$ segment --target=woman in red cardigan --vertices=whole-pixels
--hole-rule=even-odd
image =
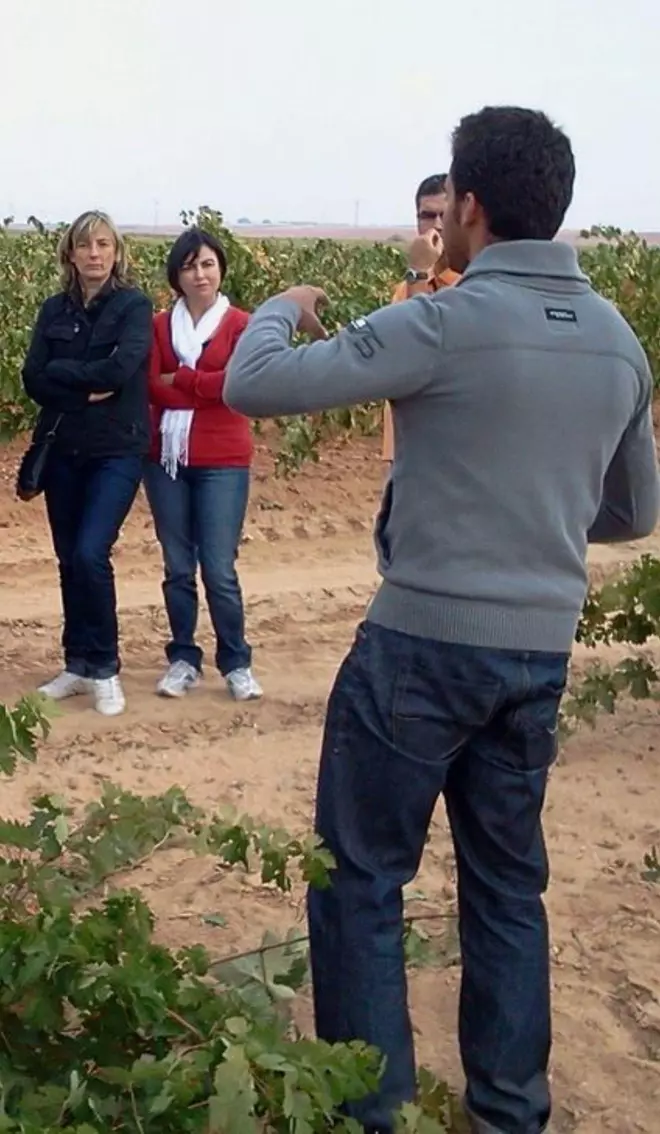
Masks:
[[[197,228],[190,228],[175,241],[167,261],[168,281],[178,297],[172,310],[155,316],[149,383],[153,435],[145,485],[164,559],[164,598],[172,635],[166,650],[169,667],[156,688],[161,696],[181,697],[200,681],[203,655],[195,640],[198,615],[197,569],[199,565],[216,639],[216,662],[232,696],[239,701],[259,698],[263,693],[251,670],[251,649],[245,638],[243,601],[235,565],[248,501],[252,442],[250,422],[224,405],[222,394],[226,368],[238,339],[247,324],[248,314],[232,306],[220,290],[227,268],[225,251],[213,236]]]

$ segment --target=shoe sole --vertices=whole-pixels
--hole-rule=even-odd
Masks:
[[[166,688],[158,686],[156,688],[156,692],[157,696],[169,699],[183,699],[190,691],[198,686],[199,680],[191,683],[185,688],[180,691],[176,691]]]
[[[43,688],[39,688],[37,691],[40,696],[57,703],[79,696],[85,695],[91,693],[91,687],[86,687],[73,690],[69,692],[55,696],[49,693]]]
[[[108,717],[112,717],[120,715],[125,712],[126,707],[125,703],[120,706],[109,710],[105,708],[95,705],[95,711],[104,716]]]

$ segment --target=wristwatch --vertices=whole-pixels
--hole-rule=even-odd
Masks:
[[[428,282],[429,276],[429,271],[418,270],[410,267],[406,272],[404,278],[406,283],[413,284],[424,282]]]

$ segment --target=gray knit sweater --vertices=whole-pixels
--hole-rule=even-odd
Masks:
[[[565,652],[570,649],[585,594],[587,543],[637,539],[651,533],[658,518],[659,482],[650,408],[652,381],[646,357],[634,333],[614,307],[593,291],[570,246],[557,242],[496,243],[480,253],[457,286],[388,307],[355,322],[328,341],[295,348],[289,345],[299,317],[296,305],[288,299],[271,299],[254,314],[231,361],[223,394],[228,406],[254,417],[314,411],[387,398],[393,405],[396,459],[376,526],[377,563],[383,581],[367,617],[387,627],[427,638],[487,647]]]

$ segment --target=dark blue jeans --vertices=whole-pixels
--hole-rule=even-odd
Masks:
[[[172,636],[166,650],[168,661],[184,660],[201,672],[203,653],[195,641],[198,618],[197,570],[199,565],[216,639],[216,664],[223,675],[251,664],[251,650],[245,639],[243,599],[235,566],[249,497],[249,468],[180,468],[176,480],[172,480],[159,463],[149,462],[145,475],[145,485],[164,559],[165,575],[163,591]]]
[[[63,632],[62,641],[66,670],[89,679],[101,679],[115,676],[120,670],[116,595],[111,552],[136,496],[142,476],[143,460],[137,456],[111,457],[82,461],[52,451],[49,457],[45,487],[46,508],[59,567],[63,610]]]
[[[555,757],[558,710],[566,679],[568,656],[475,648],[416,638],[365,623],[341,667],[329,700],[318,785],[316,829],[337,860],[330,890],[309,892],[308,905],[317,1035],[328,1042],[362,1039],[382,1050],[388,1061],[378,1096],[352,1108],[350,1113],[371,1128],[389,1129],[395,1107],[415,1097],[415,1064],[404,963],[402,889],[417,873],[436,801],[443,792],[457,859],[462,969],[459,1038],[467,1085],[466,1106],[496,1134],[539,1134],[551,1115],[547,1070],[551,1042],[548,927],[542,898],[549,876],[541,819],[548,773]]]

